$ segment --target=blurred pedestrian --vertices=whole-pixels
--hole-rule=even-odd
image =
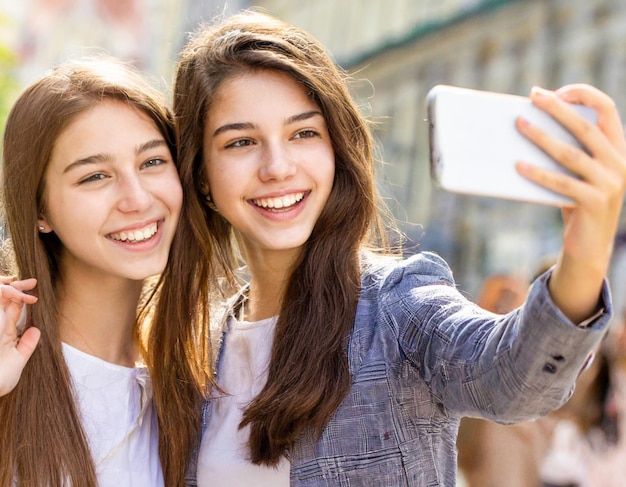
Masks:
[[[494,487],[504,485],[508,487],[596,487],[621,486],[623,476],[616,475],[621,468],[624,451],[623,423],[626,401],[618,400],[626,384],[624,370],[620,364],[626,356],[623,335],[624,325],[616,318],[607,337],[597,348],[595,358],[579,377],[573,395],[566,404],[544,418],[512,425],[505,425],[474,418],[462,418],[457,442],[459,469],[468,487]],[[519,305],[524,298],[525,292],[521,292],[523,281],[513,280],[512,276],[498,274],[487,278],[477,301],[481,306],[502,313]],[[538,276],[550,268],[553,262],[547,261],[539,267]],[[512,288],[517,290],[516,299],[512,300]]]

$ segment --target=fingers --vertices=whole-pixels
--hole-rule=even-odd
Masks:
[[[14,389],[18,382],[26,364],[34,352],[40,339],[41,334],[39,329],[31,327],[17,340],[0,339],[0,396],[6,395]]]
[[[36,279],[28,279],[21,281],[15,281],[10,285],[0,284],[0,300],[5,306],[10,302],[20,304],[34,304],[38,299],[37,297],[26,293],[24,291],[33,289],[36,284]]]
[[[14,280],[10,282],[10,285],[16,289],[23,291],[31,290],[36,287],[37,281],[35,278],[27,278],[29,279],[18,280],[14,279]],[[4,284],[2,281],[0,284]]]
[[[555,92],[535,88],[531,93],[531,99],[534,105],[547,113],[573,135],[584,148],[562,141],[523,121],[519,121],[517,125],[520,132],[572,173],[568,174],[532,167],[532,160],[518,165],[518,171],[525,177],[572,199],[577,204],[563,212],[565,219],[561,251],[550,281],[550,291],[553,301],[560,310],[574,322],[578,322],[590,316],[598,306],[598,298],[609,266],[626,188],[626,144],[619,115],[613,102],[608,96],[596,89],[585,85],[571,85]],[[595,123],[588,120],[570,103],[577,103],[594,109],[597,117]]]
[[[16,339],[18,333],[23,327],[25,323],[25,305],[37,302],[38,298],[25,292],[27,290],[31,290],[36,284],[36,279],[25,279],[27,280],[13,281],[10,285],[4,284],[0,284],[0,334],[4,334],[12,337]]]
[[[522,161],[517,164],[517,171],[523,176],[538,184],[559,194],[569,197],[576,203],[584,201],[591,201],[595,196],[594,191],[585,181],[591,182],[595,186],[602,184],[602,180],[607,178],[605,169],[600,167],[583,151],[560,141],[555,141],[547,134],[524,120],[520,120],[516,122],[518,130],[530,140],[540,147],[550,156],[571,172],[570,174],[555,171],[551,171],[532,165],[532,161]]]
[[[0,275],[0,284],[10,284],[17,279],[15,276],[8,276]]]
[[[619,114],[612,99],[602,92],[592,87],[585,85],[571,85],[560,90],[559,94],[535,87],[531,92],[531,99],[536,106],[548,113],[572,133],[587,150],[590,156],[594,158],[601,164],[620,172],[622,177],[626,178],[626,166],[623,161],[626,154],[626,142]],[[570,158],[575,151],[581,158],[586,153],[580,149],[568,147],[565,143],[552,145],[548,144],[548,148],[554,157],[561,162],[561,154],[567,159],[566,151],[570,149]],[[594,109],[597,115],[597,123],[592,123],[579,115],[569,103],[578,103]]]
[[[624,133],[620,117],[614,102],[609,96],[592,86],[581,84],[573,84],[561,88],[555,92],[559,98],[569,103],[585,105],[595,109],[599,115],[598,126],[605,134],[612,144],[622,150],[626,150],[626,143],[624,139]]]
[[[626,188],[626,144],[619,116],[612,100],[605,94],[594,88],[584,85],[570,85],[556,93],[537,88],[532,89],[531,97],[534,104],[551,115],[577,138],[588,151],[558,140],[524,120],[517,120],[517,129],[559,163],[577,176],[543,170],[524,164],[518,165],[518,172],[529,179],[547,188],[569,197],[577,203],[600,204],[607,201],[620,198]],[[598,119],[598,126],[587,120],[582,116],[568,103],[582,103],[596,110]]]
[[[569,197],[576,205],[586,200],[591,204],[596,203],[597,194],[593,187],[602,185],[607,178],[605,167],[600,167],[582,150],[563,142],[556,140],[535,126],[522,119],[518,119],[516,123],[517,129],[531,141],[541,148],[550,156],[557,161],[565,168],[569,170],[570,174],[561,172],[548,170],[532,165],[532,161],[522,161],[517,164],[516,169],[521,175],[538,184],[559,194]],[[591,181],[592,185],[586,184]]]
[[[25,305],[35,303],[38,297],[26,293],[35,287],[36,279],[17,280],[13,279],[0,279],[0,396],[4,395],[13,390],[18,382],[25,365],[35,350],[40,339],[41,333],[37,328],[30,327],[19,337],[19,333],[22,328],[19,322],[26,309]]]
[[[41,334],[40,330],[34,327],[29,327],[24,333],[19,340],[16,348],[20,354],[23,358],[25,362],[30,358],[36,348],[40,338]]]
[[[582,183],[581,181],[566,174],[545,170],[531,164],[524,162],[517,162],[516,169],[518,173],[527,179],[541,186],[571,199],[572,203],[564,202],[560,207],[565,208],[574,206],[578,204],[582,201],[590,201],[594,198],[595,194],[590,187]]]

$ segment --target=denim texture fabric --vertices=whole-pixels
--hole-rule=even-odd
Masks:
[[[287,455],[291,463],[291,485],[301,487],[380,486],[437,486],[454,487],[456,483],[456,440],[460,417],[465,416],[481,417],[504,423],[524,421],[542,416],[562,405],[571,396],[575,380],[604,334],[612,313],[611,296],[605,282],[602,293],[604,312],[586,328],[575,327],[552,303],[547,287],[550,271],[538,278],[531,287],[524,306],[506,315],[496,315],[480,309],[457,290],[449,266],[436,254],[424,252],[403,260],[367,257],[365,261],[360,298],[348,349],[348,358],[353,380],[352,388],[318,440],[308,431]],[[206,405],[203,421],[206,426],[210,416],[210,400]]]

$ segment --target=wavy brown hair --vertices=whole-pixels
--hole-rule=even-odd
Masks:
[[[57,67],[24,90],[10,112],[4,133],[2,190],[7,223],[16,267],[13,272],[20,277],[36,277],[38,302],[30,307],[25,327],[35,324],[41,331],[41,338],[14,391],[0,398],[0,416],[2,423],[0,430],[0,486],[22,485],[46,487],[64,485],[95,487],[97,483],[94,465],[73,397],[69,373],[63,357],[59,332],[58,285],[63,278],[59,265],[63,245],[54,234],[40,234],[37,230],[37,219],[45,210],[45,174],[56,140],[76,117],[105,100],[120,101],[145,113],[153,122],[168,143],[172,156],[176,158],[173,119],[160,93],[131,67],[109,58],[95,58],[67,62]],[[158,411],[159,423],[167,417],[167,424],[161,431],[160,454],[164,471],[166,485],[183,485],[186,464],[192,439],[197,437],[197,416],[190,417],[188,410],[170,409],[172,402],[160,401],[162,409]],[[166,442],[162,438],[171,434],[174,441]],[[135,332],[140,335],[138,323]]]
[[[368,125],[349,93],[348,75],[336,66],[323,46],[306,32],[263,13],[247,11],[198,30],[181,52],[174,89],[174,107],[179,147],[185,147],[179,162],[182,182],[186,192],[185,205],[193,220],[196,239],[216,249],[214,257],[198,255],[195,259],[196,275],[208,276],[206,268],[212,260],[219,275],[229,277],[236,261],[232,226],[221,215],[202,203],[202,187],[204,179],[203,140],[205,126],[221,86],[234,77],[253,71],[271,70],[287,74],[304,86],[325,117],[335,154],[335,176],[332,191],[299,260],[293,268],[284,293],[270,363],[267,384],[245,411],[241,426],[251,425],[250,446],[252,462],[273,466],[308,427],[319,436],[350,389],[351,380],[347,359],[347,341],[353,326],[360,287],[359,251],[365,242],[382,238],[381,224],[376,210],[378,205],[374,183],[374,165],[373,144]],[[178,260],[183,257],[173,252],[173,259]],[[186,284],[193,284],[191,275]]]

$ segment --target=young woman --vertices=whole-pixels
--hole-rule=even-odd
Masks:
[[[207,404],[197,472],[198,485],[396,485],[455,485],[455,444],[460,416],[473,415],[509,423],[541,416],[568,399],[577,376],[603,334],[612,309],[605,279],[626,185],[626,146],[618,114],[610,98],[590,87],[575,85],[553,92],[534,88],[532,101],[562,123],[586,146],[589,154],[558,142],[521,119],[517,125],[523,134],[581,178],[576,179],[538,169],[529,161],[519,163],[518,171],[530,180],[574,199],[576,206],[565,211],[563,245],[557,265],[534,282],[524,305],[507,315],[493,315],[468,302],[455,288],[451,272],[439,256],[425,252],[405,260],[376,256],[367,250],[381,225],[377,212],[371,139],[368,127],[349,95],[346,80],[322,46],[307,33],[263,14],[247,12],[200,30],[183,50],[177,72],[173,105],[179,130],[180,174],[187,193],[181,232],[196,242],[173,248],[170,264],[182,281],[167,283],[162,292],[154,332],[164,332],[177,317],[192,316],[207,303],[206,281],[214,265],[226,282],[233,282],[239,251],[251,279],[226,306],[216,358],[219,389]],[[568,108],[566,101],[592,106],[598,113],[598,126],[591,125]],[[165,396],[173,385],[165,380],[155,383],[156,394]],[[181,288],[189,298],[179,302]]]
[[[176,168],[172,117],[158,92],[132,69],[120,63],[102,58],[64,63],[28,87],[17,100],[7,121],[4,137],[3,195],[17,276],[36,278],[38,298],[25,294],[36,282],[31,279],[0,288],[0,395],[0,452],[0,485],[59,486],[137,486],[182,485],[192,441],[199,434],[197,423],[202,394],[194,382],[177,389],[188,394],[185,408],[159,410],[159,421],[178,434],[160,444],[150,377],[142,360],[146,344],[136,317],[145,279],[163,272],[182,206],[182,190]],[[16,324],[23,303],[34,303],[28,311],[20,339]],[[184,368],[182,360],[172,374]]]
[[[612,310],[605,279],[626,185],[626,145],[616,107],[607,96],[588,86],[571,85],[556,92],[533,89],[532,102],[558,120],[581,141],[590,153],[560,143],[521,119],[517,125],[520,132],[581,178],[572,178],[534,168],[531,161],[519,162],[518,171],[530,180],[574,199],[576,207],[566,210],[562,250],[556,266],[535,281],[523,306],[506,315],[495,315],[471,304],[456,290],[450,269],[437,255],[425,252],[405,260],[379,257],[366,250],[380,227],[374,187],[372,144],[368,126],[349,96],[347,82],[322,46],[305,32],[260,13],[243,13],[197,32],[182,52],[175,83],[174,106],[182,151],[178,166],[186,193],[182,233],[199,245],[174,248],[170,265],[192,271],[161,295],[155,330],[166,330],[165,323],[193,315],[187,308],[207,296],[205,279],[213,268],[222,269],[225,281],[233,282],[239,251],[251,279],[226,306],[217,362],[218,391],[207,405],[197,471],[198,485],[310,485],[448,485],[455,485],[455,442],[460,416],[473,415],[509,423],[544,415],[569,398],[575,379],[603,334]],[[585,104],[598,110],[598,126],[591,125],[571,110],[565,102]]]

